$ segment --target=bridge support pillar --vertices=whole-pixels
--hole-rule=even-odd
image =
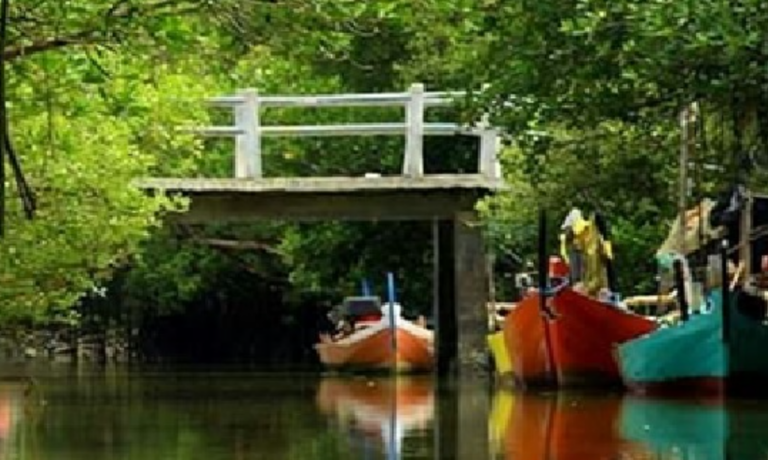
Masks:
[[[473,212],[464,212],[455,215],[453,220],[433,220],[433,250],[435,255],[433,279],[435,280],[434,293],[435,303],[433,307],[436,324],[436,344],[438,373],[444,375],[456,373],[465,374],[474,374],[487,372],[487,313],[486,308],[488,295],[484,245],[480,229],[477,225],[477,215]]]
[[[464,374],[479,371],[486,372],[488,360],[487,340],[488,326],[487,306],[488,298],[488,286],[486,268],[485,248],[477,214],[473,212],[461,212],[456,214],[453,222],[454,232],[454,263],[457,346],[457,363],[460,373]]]

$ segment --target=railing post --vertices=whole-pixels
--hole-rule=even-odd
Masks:
[[[424,95],[425,89],[423,84],[419,83],[411,84],[410,91],[410,99],[406,106],[406,133],[405,152],[403,166],[403,174],[409,176],[416,177],[420,177],[424,175],[423,156],[424,111]]]
[[[498,157],[499,143],[499,133],[497,129],[490,128],[490,124],[488,114],[484,115],[480,124],[480,147],[478,169],[479,173],[484,176],[490,178],[497,179],[501,178],[501,169]]]
[[[235,164],[235,178],[262,178],[261,139],[260,135],[259,106],[258,92],[252,88],[238,92],[246,100],[235,108],[235,121],[236,127],[242,130],[242,134],[237,135],[236,141]]]

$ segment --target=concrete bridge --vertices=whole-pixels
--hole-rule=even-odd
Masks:
[[[426,92],[422,84],[413,84],[408,92],[398,93],[301,96],[263,96],[252,90],[244,90],[233,96],[217,97],[208,101],[212,106],[234,111],[234,125],[191,128],[202,135],[230,137],[235,139],[234,178],[215,179],[169,178],[151,178],[140,181],[139,186],[149,191],[163,191],[191,198],[189,212],[173,218],[186,222],[242,222],[267,220],[313,221],[324,220],[373,221],[390,220],[416,220],[432,222],[435,259],[433,266],[433,311],[436,321],[438,364],[439,371],[473,368],[485,359],[487,323],[487,280],[484,247],[474,208],[477,200],[504,187],[497,155],[499,132],[482,119],[474,128],[453,123],[425,123],[424,118],[425,108],[449,105],[463,93]],[[406,136],[401,175],[383,177],[374,173],[358,177],[263,177],[262,138],[283,136],[364,136],[393,135]],[[262,126],[260,120],[262,111],[273,107],[341,107],[372,107],[393,106],[404,108],[405,122],[306,126]],[[468,174],[447,174],[433,175],[424,173],[423,136],[452,136],[456,135],[475,136],[478,140],[478,171]]]

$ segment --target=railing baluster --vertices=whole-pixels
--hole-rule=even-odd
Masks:
[[[403,174],[412,177],[420,177],[424,175],[423,164],[423,145],[424,123],[424,84],[417,83],[412,85],[410,89],[410,99],[406,106],[406,118],[407,132],[405,146],[405,151],[403,165]]]
[[[244,133],[237,136],[236,141],[235,164],[235,178],[262,178],[261,141],[259,118],[259,99],[257,90],[249,89],[239,93],[243,98],[243,103],[234,108],[236,126]]]
[[[488,114],[484,114],[480,123],[480,148],[478,168],[479,173],[489,178],[497,179],[501,178],[501,169],[497,153],[499,149],[499,134],[498,130],[491,128]]]

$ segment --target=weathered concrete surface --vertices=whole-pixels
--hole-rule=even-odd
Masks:
[[[401,176],[381,177],[266,178],[257,180],[235,179],[143,179],[136,182],[137,186],[148,191],[159,191],[186,196],[192,199],[188,213],[173,216],[174,220],[186,222],[223,222],[269,220],[309,221],[316,220],[426,220],[434,218],[452,219],[457,211],[472,210],[477,200],[485,194],[504,188],[503,182],[473,174],[435,175],[413,178]]]
[[[458,366],[463,372],[474,369],[482,372],[487,368],[488,358],[486,336],[488,332],[487,306],[488,298],[488,287],[485,258],[485,251],[477,214],[470,211],[456,213],[454,224],[456,314],[458,338],[457,349]]]
[[[506,187],[502,181],[492,179],[476,174],[437,174],[418,177],[396,176],[362,177],[283,177],[254,179],[236,179],[224,178],[220,179],[186,178],[150,178],[138,180],[135,184],[141,189],[163,189],[169,191],[182,191],[192,193],[215,193],[219,192],[258,193],[283,192],[292,193],[329,193],[409,190],[472,189],[498,190]]]

